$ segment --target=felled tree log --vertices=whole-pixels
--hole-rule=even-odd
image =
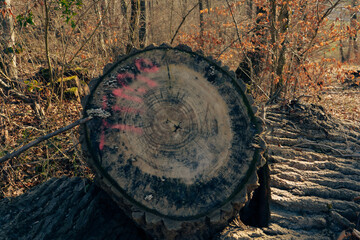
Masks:
[[[294,104],[286,106],[272,106],[267,109],[264,116],[267,124],[266,138],[268,146],[268,158],[271,178],[270,187],[272,198],[270,202],[271,218],[269,227],[257,228],[245,226],[236,219],[219,235],[209,235],[208,238],[233,240],[238,239],[336,239],[342,230],[356,227],[360,205],[355,201],[360,195],[360,160],[357,154],[360,152],[360,126],[345,124],[329,117],[319,107]],[[78,178],[65,178],[53,179],[14,199],[5,199],[0,201],[0,239],[149,239],[150,237],[125,215],[105,192],[89,181]],[[192,239],[200,238],[195,232]]]
[[[0,201],[0,240],[12,240],[27,239],[31,240],[56,239],[132,239],[137,240],[149,238],[144,231],[136,226],[118,207],[109,196],[93,183],[88,180],[79,178],[70,178],[64,177],[60,179],[54,178],[24,194],[14,199],[4,199]]]
[[[224,227],[227,223],[251,197],[251,192],[258,187],[257,169],[265,163],[262,157],[265,145],[261,137],[262,128],[260,119],[255,116],[256,108],[251,107],[252,99],[246,93],[244,83],[236,80],[230,71],[212,58],[207,58],[185,46],[171,47],[167,45],[151,46],[122,57],[115,63],[104,71],[104,75],[90,83],[91,92],[84,102],[84,117],[91,116],[96,112],[104,112],[103,116],[98,115],[83,125],[81,141],[88,163],[98,176],[100,184],[128,215],[155,237],[170,239],[188,239],[195,235],[203,239],[208,239],[211,234]]]
[[[359,221],[360,204],[354,201],[360,196],[360,129],[358,125],[345,123],[335,119],[324,113],[323,107],[294,103],[287,105],[275,105],[267,108],[264,113],[264,117],[267,127],[265,138],[268,149],[267,158],[270,170],[270,187],[271,195],[270,206],[271,218],[269,228],[249,228],[229,227],[222,233],[222,239],[336,239],[342,230],[360,227],[355,224]]]

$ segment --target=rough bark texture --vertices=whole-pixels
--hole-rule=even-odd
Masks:
[[[79,178],[70,178],[64,177],[60,179],[52,179],[19,197],[12,199],[5,199],[0,202],[0,240],[39,239],[91,239],[95,240],[102,239],[149,239],[144,232],[144,231],[136,227],[134,223],[128,218],[124,214],[111,199],[110,197],[94,184],[87,180]]]
[[[296,104],[280,106],[278,105],[267,108],[264,114],[267,127],[268,158],[271,177],[271,194],[272,198],[270,202],[271,220],[269,227],[261,228],[253,228],[244,226],[235,220],[218,236],[212,236],[217,239],[335,239],[343,229],[354,228],[358,217],[356,213],[360,211],[360,205],[352,200],[360,195],[360,130],[358,126],[343,124],[325,115],[321,108]],[[89,181],[78,178],[53,179],[17,198],[0,200],[0,239],[144,239],[148,238],[143,231],[136,227],[134,223],[124,215],[106,193]],[[191,239],[202,239],[195,235]]]
[[[343,229],[354,228],[358,218],[357,214],[360,210],[360,205],[352,200],[360,195],[360,130],[358,126],[352,125],[346,125],[335,120],[326,115],[321,107],[293,104],[282,106],[276,105],[267,109],[264,115],[267,127],[266,139],[268,150],[268,163],[270,168],[271,188],[271,199],[270,204],[271,218],[269,228],[250,228],[243,230],[239,226],[227,228],[222,234],[221,239],[335,239]]]
[[[15,79],[17,78],[16,58],[15,51],[15,40],[14,23],[14,19],[12,14],[11,5],[11,0],[0,0],[0,49],[7,54],[3,55],[3,52],[0,61],[1,61],[0,65],[5,64],[4,68],[5,72],[10,78]]]

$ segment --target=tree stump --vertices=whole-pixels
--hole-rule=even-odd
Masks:
[[[259,119],[255,117],[251,99],[245,93],[244,83],[238,81],[216,61],[206,58],[184,46],[173,48],[163,45],[159,47],[151,46],[141,51],[135,51],[119,60],[104,71],[104,75],[90,84],[91,91],[84,103],[84,116],[95,116],[92,120],[83,125],[82,144],[90,165],[98,175],[100,184],[113,198],[125,212],[141,226],[153,235],[160,238],[188,238],[195,235],[201,238],[207,238],[210,233],[225,225],[247,201],[247,194],[257,187],[256,169],[265,163],[260,158],[265,145],[258,135],[262,132]]]

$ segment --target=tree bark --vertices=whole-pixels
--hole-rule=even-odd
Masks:
[[[356,11],[352,11],[351,13],[350,20],[350,24],[349,41],[348,54],[347,52],[346,60],[350,60],[352,53],[354,53],[354,57],[356,57],[358,52],[357,39],[357,29],[356,31],[357,25],[357,13]],[[352,0],[352,6],[354,9],[357,5],[357,0]]]
[[[1,11],[0,18],[1,23],[0,26],[0,34],[1,32],[0,41],[0,45],[2,49],[7,54],[4,54],[2,59],[3,63],[4,71],[10,79],[17,79],[17,74],[18,76],[16,63],[15,46],[15,40],[14,23],[14,19],[13,14],[11,8],[11,0],[0,0],[0,13]]]
[[[129,30],[129,38],[127,48],[127,53],[129,53],[133,47],[134,48],[136,45],[136,40],[137,42],[136,34],[134,33],[138,32],[136,30],[138,26],[139,20],[139,16],[140,0],[131,0],[131,12]]]
[[[248,16],[248,17],[250,20],[253,19],[253,2],[252,0],[248,0],[246,1],[247,7],[246,12]]]
[[[146,36],[147,28],[146,21],[147,17],[146,12],[146,0],[140,0],[140,9],[139,26],[139,46],[140,48],[144,48],[146,43]]]
[[[200,34],[200,44],[203,48],[203,44],[204,30],[204,22],[203,9],[204,11],[203,6],[203,0],[198,0],[199,8],[199,18]]]
[[[288,1],[281,5],[281,9],[277,15],[277,0],[271,0],[270,20],[271,42],[273,45],[274,50],[272,58],[273,60],[272,65],[274,80],[273,78],[270,96],[270,101],[276,101],[280,95],[283,89],[284,84],[283,71],[286,61],[285,55],[287,50],[286,46],[287,42],[285,35],[288,28],[289,22],[289,18]],[[279,29],[276,28],[277,23],[279,23]],[[277,41],[281,41],[280,45]]]
[[[105,53],[105,57],[107,54],[106,47],[105,45],[104,32],[103,15],[101,10],[102,10],[101,3],[95,3],[94,6],[94,10],[96,14],[98,17],[98,21],[100,21],[100,30],[98,34],[99,39],[100,43],[103,53]],[[106,7],[105,9],[107,9]]]
[[[54,178],[24,194],[16,198],[10,200],[4,199],[0,201],[0,240],[31,239],[37,240],[52,239],[129,239],[140,240],[151,239],[143,230],[137,227],[132,220],[127,217],[123,211],[121,211],[108,195],[93,183],[87,179],[63,177],[59,179]]]

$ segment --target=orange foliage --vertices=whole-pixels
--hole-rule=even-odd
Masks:
[[[182,33],[179,38],[179,42],[187,44],[196,49],[201,49],[205,54],[213,56],[235,70],[241,61],[245,61],[249,53],[259,53],[262,70],[255,76],[252,82],[259,87],[254,88],[257,95],[256,89],[260,88],[270,96],[272,92],[271,86],[282,84],[283,97],[293,97],[304,94],[314,94],[324,88],[328,82],[336,76],[334,68],[341,67],[334,58],[334,53],[339,47],[339,41],[346,39],[350,34],[355,35],[360,27],[352,28],[345,24],[341,24],[338,18],[329,19],[326,14],[330,7],[328,0],[311,0],[307,1],[297,0],[293,1],[285,0],[273,0],[276,4],[276,16],[271,16],[270,1],[260,0],[254,0],[251,16],[244,10],[246,5],[246,1],[238,1],[232,4],[203,10],[204,28],[201,36],[199,26],[194,26],[194,32]],[[360,11],[360,6],[353,7],[348,6],[349,11]],[[287,13],[289,17],[280,16],[281,11]],[[283,66],[281,56],[284,51],[285,60]],[[269,21],[273,17],[275,22]]]

